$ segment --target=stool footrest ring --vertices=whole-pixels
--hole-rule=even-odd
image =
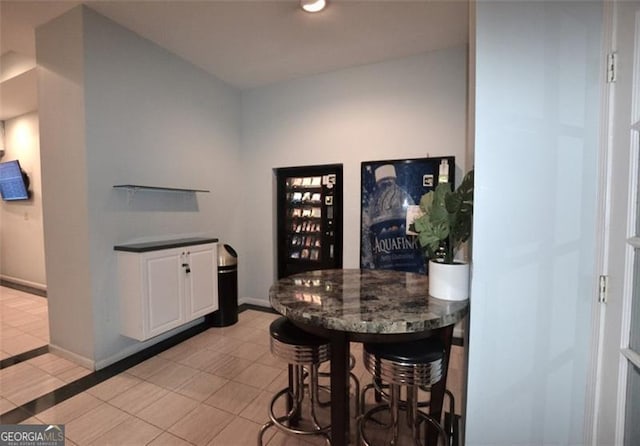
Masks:
[[[258,440],[258,446],[262,445],[262,438],[265,432],[269,427],[274,426],[285,433],[297,435],[319,435],[324,437],[327,445],[331,445],[329,434],[331,429],[331,425],[322,427],[318,425],[316,420],[312,418],[312,422],[314,425],[314,430],[311,431],[307,430],[297,429],[284,423],[290,421],[293,415],[300,410],[299,403],[295,398],[293,400],[294,404],[289,413],[282,416],[276,416],[275,413],[274,407],[277,402],[277,400],[286,395],[291,395],[290,389],[287,386],[275,394],[270,403],[268,412],[270,420],[261,427]]]
[[[365,429],[365,423],[370,420],[375,422],[382,428],[388,428],[389,426],[372,417],[379,412],[392,410],[389,403],[383,403],[370,409],[362,415],[358,421],[358,433],[362,443],[366,446],[373,446],[366,434]],[[416,421],[417,427],[425,421],[438,431],[438,439],[437,446],[443,446],[448,445],[448,435],[438,421],[426,413],[420,410],[416,411]],[[417,446],[423,446],[419,439],[414,438],[414,444]]]

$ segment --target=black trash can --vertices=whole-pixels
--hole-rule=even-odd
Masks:
[[[219,309],[212,314],[211,323],[212,326],[223,327],[235,324],[238,320],[238,297],[237,254],[235,250],[227,244],[224,244],[219,247],[218,254],[218,287]]]

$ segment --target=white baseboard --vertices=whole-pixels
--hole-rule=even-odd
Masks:
[[[203,318],[199,318],[178,328],[153,338],[144,342],[134,344],[126,348],[107,358],[96,361],[89,359],[60,347],[54,344],[49,345],[50,351],[83,367],[93,370],[100,370],[106,367],[130,356],[194,326],[202,323]]]
[[[54,344],[49,344],[49,348],[50,352],[69,360],[85,368],[92,370],[96,370],[94,361],[60,347]]]
[[[10,282],[27,287],[34,288],[39,290],[46,291],[47,288],[46,284],[43,284],[22,279],[2,274],[0,274],[0,279]]]
[[[96,361],[95,366],[97,371],[106,367],[130,356],[136,353],[160,342],[177,334],[203,322],[204,318],[199,318],[168,332],[164,333],[146,341],[133,344],[115,354],[103,359]]]
[[[267,308],[271,308],[271,306],[268,300],[248,297],[239,298],[239,305],[245,304],[249,304],[263,307]]]

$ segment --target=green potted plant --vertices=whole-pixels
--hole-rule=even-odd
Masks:
[[[459,187],[453,191],[450,183],[440,183],[435,190],[427,193],[421,197],[420,204],[422,215],[414,220],[413,227],[417,235],[419,243],[425,252],[425,256],[429,261],[429,291],[432,296],[450,300],[463,300],[468,298],[469,264],[455,258],[462,244],[468,240],[471,235],[473,208],[474,172],[473,169],[466,174]]]

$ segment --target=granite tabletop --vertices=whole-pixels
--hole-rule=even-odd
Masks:
[[[293,321],[322,328],[355,333],[372,333],[389,334],[412,333],[435,329],[453,324],[462,319],[468,312],[469,301],[447,301],[428,296],[428,277],[420,274],[383,270],[336,269],[314,271],[297,274],[280,280],[269,289],[270,302],[274,309]]]

